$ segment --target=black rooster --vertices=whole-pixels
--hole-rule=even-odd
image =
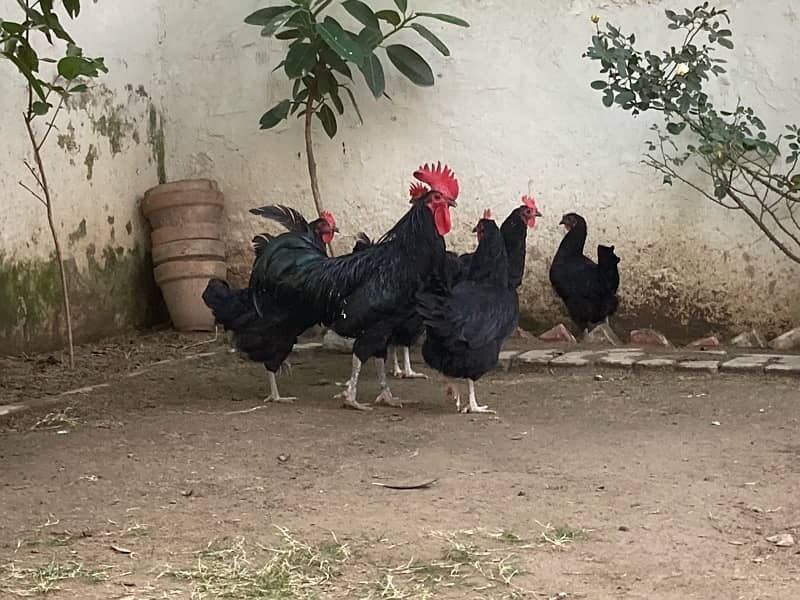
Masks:
[[[461,409],[460,395],[454,385],[448,386],[448,392],[456,401],[457,410],[461,412],[494,412],[487,407],[478,404],[473,383],[497,365],[502,344],[514,330],[518,321],[518,297],[509,277],[509,267],[504,240],[488,209],[474,230],[479,235],[478,247],[472,258],[469,272],[464,280],[452,286],[447,281],[440,281],[440,289],[418,293],[418,311],[423,317],[426,328],[426,338],[422,350],[425,363],[449,377],[467,379],[469,384],[469,402]]]
[[[458,183],[451,170],[439,163],[435,166],[425,165],[414,173],[415,178],[431,187],[410,209],[392,229],[372,245],[352,254],[330,258],[323,255],[306,239],[299,236],[292,238],[283,236],[270,244],[256,262],[250,284],[257,307],[275,305],[330,327],[339,335],[354,339],[352,374],[342,397],[346,406],[358,409],[369,408],[357,402],[357,386],[362,363],[371,357],[376,358],[381,391],[375,402],[398,406],[386,381],[385,364],[389,342],[393,332],[414,314],[416,294],[431,273],[442,268],[445,255],[444,235],[450,230],[450,207],[456,205]]]
[[[211,279],[202,295],[203,300],[212,311],[216,321],[233,334],[234,347],[250,360],[263,363],[268,372],[270,393],[264,402],[291,402],[296,398],[280,396],[275,375],[290,353],[299,336],[314,323],[274,306],[262,305],[260,314],[256,309],[250,288],[232,289],[221,279]],[[331,241],[337,229],[333,216],[325,210],[320,217],[309,224],[300,213],[288,207],[278,206],[250,210],[255,214],[280,222],[294,235],[306,236],[320,253],[325,253],[325,245]],[[268,245],[278,238],[262,233],[252,240],[257,262]]]
[[[584,247],[587,234],[587,225],[585,219],[576,213],[569,213],[564,215],[560,223],[566,227],[567,232],[561,242],[553,260],[549,273],[551,284],[558,295],[564,302],[570,317],[580,331],[586,333],[590,327],[605,321],[614,314],[618,307],[617,291],[619,284],[618,264],[620,259],[614,254],[614,246],[598,246],[598,263],[583,255]]]

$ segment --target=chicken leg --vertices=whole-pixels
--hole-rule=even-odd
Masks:
[[[469,404],[461,409],[461,413],[483,413],[496,414],[496,411],[490,409],[485,405],[478,405],[477,402],[474,386],[474,382],[472,379],[468,379],[469,391]]]
[[[381,390],[375,401],[375,405],[383,404],[391,407],[402,408],[402,403],[394,398],[386,380],[385,359],[379,358],[375,358],[379,385]]]
[[[404,361],[404,365],[403,369],[400,373],[400,378],[413,379],[428,379],[428,375],[422,373],[414,372],[411,366],[410,355],[410,351],[409,347],[405,346],[403,347]]]
[[[282,397],[279,393],[275,373],[268,370],[268,377],[270,390],[270,394],[264,400],[264,402],[286,403],[291,404],[297,397]]]
[[[346,385],[345,390],[340,393],[335,395],[334,398],[343,398],[343,407],[363,411],[373,409],[370,406],[357,402],[357,392],[358,380],[362,364],[361,360],[353,353],[352,360],[352,369],[351,376]]]
[[[393,370],[392,375],[396,378],[403,378],[403,372],[400,367],[398,360],[397,353],[397,347],[392,345],[391,351],[393,362]]]

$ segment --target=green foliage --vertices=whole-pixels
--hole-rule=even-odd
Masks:
[[[603,106],[621,108],[634,116],[647,111],[661,112],[664,118],[664,126],[654,125],[655,139],[648,142],[644,162],[661,173],[665,184],[682,181],[713,202],[729,209],[743,211],[786,256],[800,264],[800,175],[797,171],[800,154],[798,125],[790,124],[780,134],[769,134],[766,125],[753,108],[742,104],[725,109],[716,107],[704,86],[712,79],[726,72],[724,59],[718,57],[717,51],[734,49],[728,12],[705,3],[694,8],[681,11],[665,10],[667,28],[682,33],[681,44],[662,51],[639,50],[635,34],[625,35],[619,27],[608,24],[602,30],[598,24],[584,57],[599,63],[603,78],[591,82],[590,87],[601,93]],[[713,192],[680,173],[687,166],[697,169],[711,181]]]
[[[435,73],[427,62],[416,50],[402,44],[385,44],[386,40],[402,30],[412,30],[442,55],[449,56],[450,52],[443,41],[418,20],[429,19],[463,27],[469,27],[467,21],[450,15],[409,11],[406,0],[393,0],[398,10],[388,9],[375,11],[363,0],[344,0],[339,4],[356,26],[353,31],[325,13],[334,0],[292,0],[283,5],[263,8],[252,13],[245,19],[245,23],[260,27],[262,36],[289,41],[287,52],[278,66],[293,83],[291,97],[278,103],[261,117],[261,129],[270,129],[291,115],[303,117],[310,111],[318,118],[328,136],[332,139],[338,131],[336,115],[344,114],[343,91],[361,121],[361,115],[351,88],[355,70],[360,72],[367,86],[376,99],[386,95],[386,80],[384,67],[378,51],[382,49],[392,66],[417,86],[433,86]]]
[[[87,58],[62,25],[56,10],[59,0],[39,0],[35,2],[17,0],[22,14],[14,20],[0,19],[0,56],[12,62],[33,91],[28,114],[29,118],[46,115],[53,107],[50,98],[54,93],[64,101],[70,94],[86,92],[86,85],[77,81],[83,78],[94,78],[107,71],[103,58]],[[53,47],[58,40],[65,45],[64,55],[58,58],[40,56],[30,41],[33,34],[42,36]],[[71,19],[80,13],[80,0],[62,0],[63,9]],[[44,62],[56,65],[56,74],[51,78],[44,78],[41,71]]]

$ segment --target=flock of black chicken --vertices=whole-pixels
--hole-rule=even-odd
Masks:
[[[455,207],[460,185],[449,167],[439,164],[421,166],[414,174],[409,211],[387,232],[375,241],[361,233],[351,254],[329,257],[325,248],[338,230],[333,216],[326,211],[311,223],[295,210],[278,204],[250,211],[280,224],[288,231],[279,235],[260,234],[253,239],[255,259],[247,289],[231,289],[223,280],[211,279],[202,297],[221,326],[232,333],[236,349],[251,360],[265,364],[271,392],[266,401],[285,402],[295,399],[279,395],[275,375],[302,333],[316,324],[327,326],[341,336],[354,339],[351,375],[340,395],[346,407],[362,410],[371,408],[356,399],[361,365],[372,357],[376,361],[380,391],[374,403],[401,406],[390,390],[386,374],[386,359],[392,347],[395,377],[426,378],[411,368],[409,348],[425,333],[422,354],[426,363],[449,378],[468,380],[468,402],[462,403],[457,387],[448,385],[448,395],[461,413],[494,412],[477,402],[474,382],[497,365],[502,344],[516,330],[519,312],[518,290],[524,275],[527,232],[541,215],[533,199],[526,195],[498,228],[488,208],[473,230],[479,241],[475,252],[459,255],[446,250],[444,236],[451,230],[450,208]],[[561,220],[567,231],[552,261],[549,280],[578,328],[584,332],[611,316],[617,310],[618,262],[613,246],[598,246],[597,263],[582,254],[587,234],[586,220],[571,212]],[[396,348],[403,349],[403,368],[398,363]]]

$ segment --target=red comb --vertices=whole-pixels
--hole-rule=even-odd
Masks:
[[[409,190],[410,200],[412,203],[428,193],[429,189],[424,185],[420,183],[413,182],[410,186]]]
[[[328,211],[324,210],[320,212],[320,217],[324,219],[331,227],[335,227],[336,223],[334,218],[332,214]]]
[[[491,220],[492,218],[491,209],[489,208],[485,208],[483,214],[483,219]]]
[[[523,204],[524,204],[530,208],[535,210],[537,207],[534,199],[528,195],[523,195],[521,200]]]
[[[420,181],[429,185],[431,189],[438,191],[453,200],[457,198],[459,191],[459,186],[458,181],[455,177],[453,171],[446,165],[442,165],[440,161],[434,166],[426,163],[414,172],[414,177]]]

